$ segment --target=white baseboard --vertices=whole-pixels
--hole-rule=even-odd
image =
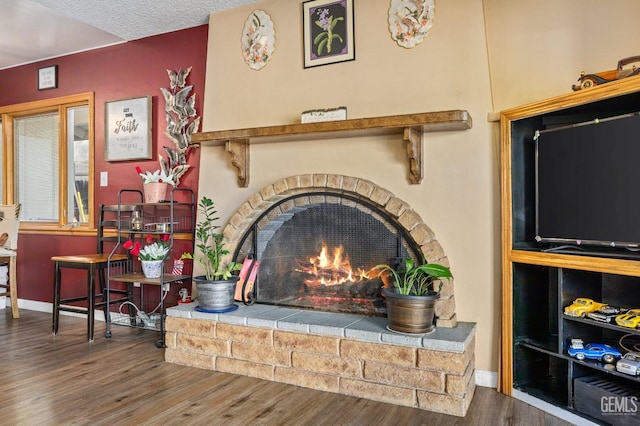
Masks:
[[[53,304],[48,302],[43,302],[30,300],[18,299],[18,307],[21,309],[31,310],[40,312],[53,313]],[[104,314],[103,310],[95,310],[94,317],[95,321],[105,321]],[[71,312],[66,312],[62,311],[59,315],[71,316],[75,317],[86,318],[86,316],[82,314]]]
[[[498,376],[497,372],[481,370],[476,369],[475,374],[475,379],[476,385],[480,386],[493,388],[497,388]]]

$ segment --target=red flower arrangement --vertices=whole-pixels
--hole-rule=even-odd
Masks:
[[[138,257],[139,260],[163,260],[169,250],[168,242],[170,238],[170,234],[161,234],[158,241],[154,241],[154,237],[148,234],[145,238],[146,245],[143,248],[140,241],[129,240],[124,243],[123,247],[130,250],[131,254]]]

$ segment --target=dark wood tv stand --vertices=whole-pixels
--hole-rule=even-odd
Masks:
[[[585,318],[573,318],[563,314],[564,307],[570,305],[575,298],[584,297],[612,305],[630,308],[640,308],[640,253],[635,257],[612,252],[579,254],[546,252],[535,244],[535,152],[532,140],[535,131],[550,123],[571,124],[640,111],[640,76],[626,79],[500,112],[501,116],[502,292],[501,372],[499,387],[503,393],[546,402],[582,417],[602,422],[611,422],[612,416],[604,419],[584,405],[585,392],[600,401],[600,389],[591,384],[591,377],[625,387],[640,395],[640,378],[621,373],[603,364],[587,360],[581,361],[569,356],[567,350],[571,338],[581,338],[586,342],[617,343],[622,336],[630,333],[635,342],[640,342],[640,330],[626,328]]]

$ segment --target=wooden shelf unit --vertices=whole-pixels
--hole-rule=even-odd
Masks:
[[[422,140],[424,133],[433,132],[466,130],[472,128],[472,118],[466,110],[443,111],[345,120],[312,123],[283,125],[196,133],[192,135],[192,143],[223,145],[232,157],[232,163],[238,170],[238,186],[248,187],[250,175],[250,143],[270,143],[275,142],[316,140],[330,138],[344,138],[368,135],[399,134],[406,143],[411,184],[419,184],[423,178],[423,163]]]
[[[544,252],[543,246],[535,242],[535,153],[533,141],[534,132],[548,123],[572,124],[640,111],[640,76],[631,78],[560,96],[501,112],[501,242],[502,272],[501,359],[499,389],[509,396],[515,389],[584,417],[595,420],[582,410],[573,397],[581,398],[573,385],[591,375],[625,385],[640,393],[640,382],[638,378],[620,373],[602,364],[590,361],[580,361],[567,355],[568,340],[573,337],[585,337],[585,343],[602,341],[608,344],[628,333],[640,339],[640,330],[634,330],[585,318],[571,318],[563,314],[563,308],[579,297],[587,297],[616,306],[640,308],[640,256],[636,260],[624,253],[576,255]]]

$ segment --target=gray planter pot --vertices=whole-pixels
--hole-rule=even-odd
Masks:
[[[435,304],[440,295],[436,293],[424,296],[406,295],[402,295],[398,293],[396,288],[391,289],[383,288],[382,291],[386,298],[387,314],[389,323],[387,327],[391,330],[406,333],[416,333],[418,334],[429,333],[435,330],[434,320],[435,314]]]
[[[232,277],[227,280],[219,280],[209,281],[203,276],[193,277],[198,295],[198,307],[203,311],[218,311],[222,312],[230,310],[235,307],[234,302],[235,288],[239,277]]]

